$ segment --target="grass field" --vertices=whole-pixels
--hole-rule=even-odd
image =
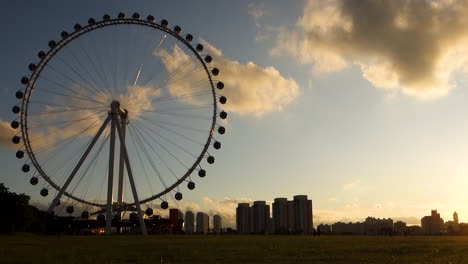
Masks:
[[[71,236],[43,236],[27,234],[0,235],[0,263],[96,263],[100,264],[109,263],[380,263],[429,263],[464,264],[468,263],[468,237],[377,237],[355,236],[323,236],[319,237],[299,236],[182,236],[150,236],[146,237],[136,236],[87,237]]]

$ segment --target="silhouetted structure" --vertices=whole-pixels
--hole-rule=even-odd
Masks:
[[[369,235],[389,235],[393,233],[393,220],[390,218],[387,219],[383,218],[383,219],[372,217],[368,217],[365,219],[364,226],[364,234]]]
[[[293,200],[294,202],[294,227],[293,232],[300,234],[311,234],[313,231],[313,224],[312,201],[307,199],[307,195],[296,195]]]
[[[332,233],[332,229],[330,225],[328,224],[321,224],[317,226],[317,231],[320,231],[321,234],[330,234]]]
[[[372,217],[367,217],[364,222],[360,222],[352,223],[351,222],[347,223],[338,222],[332,225],[332,234],[343,234],[366,235],[394,235],[394,226],[392,218],[383,219]],[[406,223],[399,221],[397,227],[403,229],[402,234],[404,231],[405,226],[406,228]]]
[[[214,215],[213,218],[213,231],[216,235],[217,234],[221,233],[222,227],[222,221],[221,216],[217,215]]]
[[[403,235],[405,234],[407,230],[407,226],[405,222],[400,221],[396,221],[393,226],[393,230],[394,234],[399,235]]]
[[[274,227],[275,233],[283,233],[281,234],[289,233],[291,232],[290,228],[288,207],[288,203],[287,198],[276,198],[274,199],[273,208],[273,215]]]
[[[432,210],[430,216],[424,216],[421,220],[421,222],[422,232],[427,235],[438,235],[442,234],[443,230],[444,222],[439,213],[437,213],[437,210]]]
[[[194,231],[194,215],[192,211],[187,211],[185,215],[185,220],[184,227],[185,233],[190,234],[192,234]]]
[[[249,203],[239,203],[237,208],[236,209],[236,226],[238,233],[245,234],[249,234],[250,232],[250,208]]]
[[[196,221],[196,232],[202,234],[208,234],[209,230],[209,216],[206,214],[202,212],[198,212],[197,214]]]
[[[453,218],[454,224],[458,225],[459,224],[458,215],[456,211],[453,213]]]
[[[239,203],[236,212],[236,224],[238,232],[242,234],[251,233],[264,234],[275,233],[313,234],[313,226],[312,201],[307,199],[307,195],[296,195],[292,201],[289,201],[285,198],[275,198],[273,205],[273,218],[270,218],[270,206],[264,201],[255,201],[253,205],[250,208],[248,203]]]
[[[253,224],[251,231],[252,233],[263,234],[261,233],[266,233],[268,230],[268,224],[270,216],[270,208],[268,204],[267,206],[265,201],[255,201],[252,207],[253,208],[253,212],[250,216],[252,220]]]

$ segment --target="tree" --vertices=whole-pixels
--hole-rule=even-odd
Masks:
[[[29,205],[30,197],[24,194],[18,194],[9,191],[9,189],[2,183],[0,183],[0,212],[2,212],[2,216],[0,218],[0,233],[6,233],[18,231],[27,232],[39,232],[42,228],[42,214],[38,209],[33,206]]]

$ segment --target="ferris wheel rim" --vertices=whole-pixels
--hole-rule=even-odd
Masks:
[[[63,48],[76,39],[88,33],[110,26],[129,25],[142,26],[151,28],[162,31],[172,36],[182,43],[188,48],[201,64],[207,75],[211,91],[213,103],[213,114],[208,136],[200,154],[186,173],[171,185],[162,191],[147,198],[141,199],[138,203],[143,204],[155,200],[172,191],[189,177],[193,173],[205,156],[212,141],[216,125],[218,107],[216,98],[217,94],[212,76],[208,67],[201,55],[186,39],[176,32],[163,25],[157,23],[153,21],[136,18],[114,18],[110,19],[104,19],[79,28],[68,34],[50,48],[41,59],[32,73],[24,90],[24,96],[22,97],[20,118],[21,134],[24,141],[24,147],[32,163],[41,177],[52,187],[57,190],[60,190],[61,186],[53,181],[43,169],[37,159],[31,144],[28,132],[28,109],[31,96],[35,88],[36,82],[50,60]],[[99,207],[106,207],[105,203],[98,203],[89,201],[78,197],[66,191],[65,190],[64,195],[78,202],[89,205]],[[130,206],[135,205],[135,203],[124,203]]]

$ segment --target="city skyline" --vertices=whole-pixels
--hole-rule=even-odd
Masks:
[[[115,16],[120,12],[155,16],[158,21],[166,17],[171,26],[180,25],[183,33],[190,32],[210,51],[219,63],[220,77],[226,84],[229,115],[226,135],[222,137],[223,150],[215,153],[216,162],[208,167],[206,178],[196,178],[197,190],[189,191],[183,186],[183,200],[169,203],[171,207],[222,216],[222,225],[233,226],[235,222],[235,209],[238,203],[262,200],[271,207],[276,197],[290,197],[301,192],[314,200],[314,224],[342,221],[361,221],[367,216],[396,219],[416,223],[431,209],[437,209],[443,219],[450,219],[454,210],[460,214],[460,222],[465,222],[468,215],[468,198],[464,191],[468,185],[468,127],[466,103],[468,97],[467,58],[465,33],[468,24],[460,8],[442,1],[422,1],[408,5],[407,11],[391,1],[374,3],[365,1],[363,6],[344,5],[342,1],[299,1],[294,3],[244,0],[233,2],[208,1],[200,3],[145,1],[134,3],[115,1],[64,3],[60,1],[32,1],[5,3],[5,22],[0,28],[4,36],[0,47],[6,52],[1,70],[0,113],[2,174],[0,180],[14,192],[31,195],[33,204],[45,209],[51,202],[51,197],[43,198],[38,194],[44,183],[32,187],[29,183],[30,176],[21,172],[22,161],[15,158],[15,149],[10,146],[12,132],[9,123],[16,117],[11,111],[22,75],[28,74],[27,66],[36,60],[36,55],[52,39],[59,40],[61,30],[70,30],[76,22],[85,23],[89,17],[99,18],[108,13]],[[352,18],[362,15],[380,14],[360,23]],[[434,25],[423,19],[412,20],[423,12],[433,19]],[[388,32],[365,26],[373,24],[388,27]],[[454,25],[443,19],[446,13],[452,14]],[[345,40],[348,46],[334,45],[333,40]],[[158,204],[147,204],[143,208],[151,207],[157,210]],[[427,35],[424,29],[433,29],[434,35]]]

